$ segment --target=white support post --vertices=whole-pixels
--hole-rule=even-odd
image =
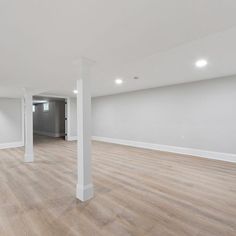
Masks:
[[[24,116],[25,122],[25,136],[24,134],[25,140],[25,156],[24,161],[27,162],[32,162],[34,161],[33,142],[33,121],[32,100],[32,94],[26,91],[25,92],[24,98],[25,106],[25,112]]]
[[[93,196],[93,189],[91,168],[91,103],[90,80],[90,73],[93,62],[84,58],[80,60],[79,80],[77,80],[77,92],[78,90],[77,99],[77,154],[78,176],[76,194],[77,198],[83,201],[90,200]]]

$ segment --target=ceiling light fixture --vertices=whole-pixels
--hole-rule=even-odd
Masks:
[[[77,90],[73,90],[74,95],[75,94],[78,94],[78,91]]]
[[[123,80],[119,78],[118,77],[115,81],[115,83],[119,85],[123,83]]]
[[[203,68],[203,67],[207,66],[208,63],[207,60],[203,59],[199,59],[201,60],[197,60],[195,64],[195,66],[199,68]]]

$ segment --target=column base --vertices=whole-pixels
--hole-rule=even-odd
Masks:
[[[25,154],[24,159],[25,164],[26,163],[30,163],[34,161],[34,155],[32,154],[28,155],[30,154]]]
[[[93,186],[92,184],[84,185],[86,186],[82,185],[78,185],[77,183],[76,190],[76,196],[79,200],[84,201],[86,201],[92,198],[93,198]]]

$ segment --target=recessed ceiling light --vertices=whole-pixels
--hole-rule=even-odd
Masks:
[[[199,59],[201,60],[197,60],[195,64],[195,66],[199,68],[203,68],[203,67],[207,66],[208,63],[207,60],[203,59]]]
[[[119,78],[118,77],[115,81],[115,83],[119,85],[123,83],[123,80]]]
[[[73,90],[74,95],[75,94],[78,94],[78,91],[77,90]]]

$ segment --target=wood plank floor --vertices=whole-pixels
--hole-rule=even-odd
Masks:
[[[76,142],[67,142],[62,140],[37,137],[35,141],[35,162],[30,164],[23,163],[23,148],[0,150],[0,235],[29,236],[39,235],[46,236],[50,235],[61,236],[69,235],[122,236],[130,235],[141,236],[236,236],[236,164],[193,157],[135,148],[116,145],[99,142],[93,142],[93,177],[95,189],[95,198],[83,204],[75,198],[76,176]]]

